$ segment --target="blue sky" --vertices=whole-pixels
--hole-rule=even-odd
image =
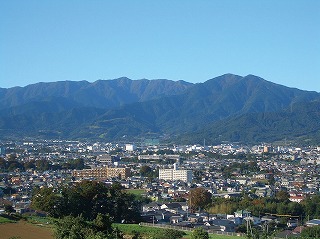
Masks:
[[[85,80],[91,82],[101,79],[112,79],[125,76],[131,79],[160,79],[183,80],[190,82],[203,82],[214,77],[227,73],[242,75],[254,74],[272,82],[301,89],[320,91],[320,1],[316,0],[261,0],[257,1],[237,0],[193,0],[162,0],[157,1],[147,0],[128,1],[118,0],[111,1],[103,0],[46,0],[40,1],[26,0],[0,0],[0,87],[7,88],[15,86],[23,86],[34,83],[70,80],[74,81]]]

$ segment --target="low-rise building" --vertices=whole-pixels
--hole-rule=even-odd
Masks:
[[[111,178],[115,177],[126,178],[130,176],[130,169],[128,168],[119,168],[102,167],[98,167],[96,168],[79,170],[75,170],[72,172],[72,176],[79,178],[99,178],[97,179],[106,178]]]

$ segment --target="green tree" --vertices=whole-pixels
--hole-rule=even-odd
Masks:
[[[75,217],[69,216],[67,216],[62,219],[56,221],[55,226],[54,234],[56,239],[83,239],[93,235],[94,231],[90,228],[88,224],[82,216]]]
[[[27,161],[29,162],[25,162],[23,166],[24,166],[25,170],[30,169],[35,169],[36,168],[35,163],[34,161]]]
[[[7,214],[11,214],[11,213],[15,212],[15,211],[12,205],[6,204],[4,205],[4,209]]]
[[[83,181],[70,187],[64,187],[61,193],[64,200],[66,206],[66,210],[64,215],[70,215],[77,216],[81,214],[85,219],[89,220],[93,220],[97,217],[98,213],[105,214],[109,213],[111,217],[112,215],[113,207],[110,192],[107,186],[101,182],[95,181]]]
[[[72,159],[62,165],[62,168],[69,169],[73,169],[80,170],[84,169],[84,160],[80,158],[76,159]]]
[[[58,220],[55,223],[54,234],[56,239],[113,239],[117,238],[119,239],[123,238],[123,233],[116,228],[112,228],[111,223],[107,216],[105,219],[102,215],[98,215],[97,219],[92,222],[86,221],[81,215],[76,217],[68,216]]]
[[[24,170],[24,169],[23,165],[19,162],[15,160],[12,160],[8,161],[8,171],[13,171],[17,169]]]
[[[308,216],[312,218],[316,218],[320,217],[320,196],[318,195],[311,195],[313,196],[308,196],[306,199],[301,202],[302,207],[303,205],[303,210],[305,214],[305,216]]]
[[[144,177],[148,177],[153,172],[151,167],[147,166],[148,165],[143,165],[142,167],[141,165],[140,171],[140,175]]]
[[[82,215],[87,220],[93,221],[92,220],[96,219],[98,214],[106,215],[110,215],[116,223],[121,221],[132,222],[140,222],[140,209],[142,201],[140,200],[136,200],[135,195],[126,193],[122,188],[120,184],[116,184],[111,186],[106,186],[104,183],[96,181],[83,181],[74,185],[65,187],[58,191],[52,188],[47,188],[45,187],[37,190],[36,189],[32,199],[32,208],[45,211],[52,217],[61,217],[69,215],[76,217]]]
[[[135,195],[126,193],[122,188],[120,184],[119,183],[115,183],[111,186],[110,191],[110,193],[112,205],[112,212],[111,214],[116,222],[123,222],[121,221],[130,222],[139,222],[140,220],[140,210],[141,202],[136,200],[135,199]]]
[[[51,165],[51,163],[47,160],[41,159],[43,160],[37,160],[35,163],[35,167],[36,165],[37,170],[41,171],[45,171],[50,169]]]
[[[277,213],[280,214],[288,214],[288,204],[283,202],[279,203],[277,205]]]
[[[320,238],[320,226],[315,226],[311,227],[308,227],[303,230],[302,230],[301,234],[301,238],[306,239],[316,238]]]
[[[294,202],[290,202],[288,205],[288,212],[291,216],[292,215],[298,216],[303,215],[303,207],[300,203]]]
[[[196,228],[195,231],[194,229],[191,235],[191,239],[209,239],[209,235],[208,232],[203,229],[204,228],[198,227],[200,228]]]
[[[281,202],[287,202],[290,196],[288,192],[283,190],[281,190],[277,192],[275,197],[277,197],[275,198]]]
[[[106,234],[108,234],[112,232],[113,230],[112,225],[112,221],[109,215],[104,215],[100,213],[98,213],[96,218],[94,219],[93,224],[97,230],[98,231],[102,232]]]
[[[211,203],[212,198],[212,194],[205,189],[201,187],[197,188],[195,188],[190,190],[188,200],[189,198],[189,206],[193,209],[195,210],[199,208],[199,209],[203,209],[204,208]]]
[[[47,212],[49,216],[55,217],[59,217],[63,216],[64,210],[65,209],[64,205],[63,198],[56,193],[53,188],[44,187],[40,189],[35,189],[34,194],[32,198],[31,208]]]

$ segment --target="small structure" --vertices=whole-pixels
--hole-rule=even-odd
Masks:
[[[250,217],[251,217],[251,212],[250,212],[246,210],[239,210],[234,213],[236,218],[237,217],[243,218]]]
[[[308,221],[307,220],[306,225],[308,227],[319,226],[320,224],[320,219],[313,219]]]

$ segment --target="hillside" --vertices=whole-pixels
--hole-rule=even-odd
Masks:
[[[66,103],[66,110],[75,107],[91,107],[107,109],[135,102],[141,102],[162,97],[168,95],[179,94],[192,85],[193,84],[182,81],[158,80],[133,80],[123,77],[112,80],[101,80],[91,83],[84,81],[66,81],[46,83],[40,83],[29,85],[25,87],[15,87],[7,89],[0,88],[0,109],[6,109],[12,107],[24,105],[29,103],[40,102],[52,102],[56,100]]]
[[[176,82],[167,80],[144,80],[132,81],[127,78],[105,81],[97,81],[93,83],[83,82],[68,82],[40,83],[24,87],[18,87],[0,90],[0,129],[3,136],[30,136],[80,138],[91,138],[109,140],[119,140],[125,137],[129,140],[138,139],[142,137],[164,137],[168,140],[176,140],[187,143],[202,142],[205,137],[208,142],[217,142],[218,140],[248,142],[269,142],[286,138],[294,140],[304,140],[317,143],[319,139],[320,123],[319,108],[320,94],[316,92],[305,91],[276,84],[256,76],[250,75],[244,77],[230,74],[226,74],[209,80],[203,83],[193,84],[181,81]]]

